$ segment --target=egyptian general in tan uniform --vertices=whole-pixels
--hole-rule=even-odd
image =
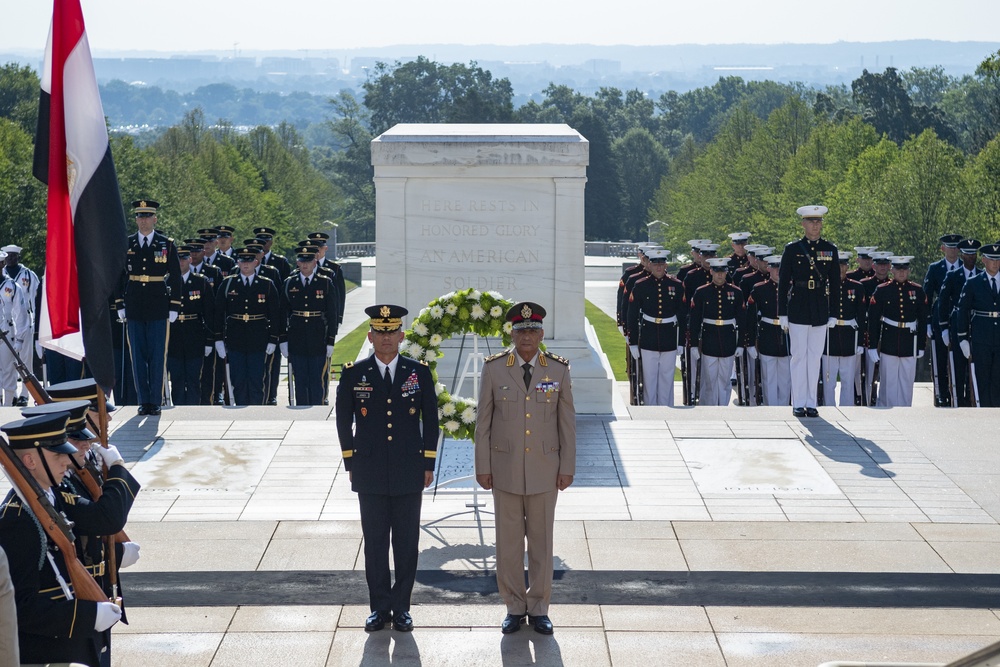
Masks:
[[[522,302],[509,309],[506,320],[512,322],[514,348],[486,359],[482,373],[475,444],[475,465],[477,480],[482,487],[493,491],[496,519],[497,569],[498,589],[508,609],[501,628],[504,635],[517,631],[527,614],[529,623],[541,634],[554,633],[548,613],[553,575],[553,529],[557,494],[572,484],[576,460],[575,414],[568,361],[538,349],[544,336],[542,321],[546,311],[536,303]],[[525,537],[529,559],[527,588],[524,581]]]

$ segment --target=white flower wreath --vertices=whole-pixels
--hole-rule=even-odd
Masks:
[[[504,347],[511,345],[511,324],[503,318],[513,303],[494,291],[484,293],[470,288],[465,290],[449,293],[431,301],[420,313],[413,323],[400,346],[400,354],[414,359],[427,361],[434,378],[438,402],[440,425],[446,435],[455,439],[473,439],[475,431],[477,399],[454,396],[447,392],[444,385],[438,382],[436,367],[441,344],[453,335],[472,333],[486,337],[501,337]]]

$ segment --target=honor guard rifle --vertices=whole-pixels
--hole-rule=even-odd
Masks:
[[[97,582],[76,556],[75,537],[72,531],[73,523],[52,505],[45,492],[26,469],[20,459],[4,439],[0,436],[0,463],[16,493],[31,512],[41,527],[51,539],[61,553],[71,580],[75,596],[80,599],[96,602],[110,601]]]

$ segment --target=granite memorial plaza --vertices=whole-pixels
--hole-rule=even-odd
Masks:
[[[807,667],[827,662],[944,664],[1000,639],[1000,492],[994,478],[1000,459],[992,434],[1000,428],[1000,416],[988,410],[934,409],[929,385],[918,387],[912,408],[822,407],[820,419],[794,420],[788,408],[669,408],[628,406],[628,384],[615,382],[595,334],[584,318],[584,298],[613,316],[621,259],[584,258],[582,213],[587,161],[587,140],[567,126],[397,126],[374,141],[378,257],[364,261],[362,286],[348,294],[342,333],[365,323],[364,308],[376,302],[400,303],[416,314],[430,299],[468,286],[546,305],[546,346],[571,360],[578,413],[578,462],[575,483],[560,495],[556,516],[553,637],[526,630],[504,637],[498,628],[505,612],[492,573],[495,555],[491,496],[473,484],[471,442],[445,439],[440,448],[438,482],[425,497],[412,633],[363,631],[368,610],[358,505],[343,469],[331,407],[174,407],[155,417],[138,415],[133,405],[114,412],[111,438],[143,486],[128,524],[129,537],[142,545],[141,561],[121,574],[129,624],[114,627],[113,662],[118,667],[289,665],[650,665]],[[455,340],[444,346],[438,374],[458,394],[475,395],[474,373],[461,379],[470,352],[496,353],[496,340]],[[18,411],[5,407],[0,418],[14,420]]]

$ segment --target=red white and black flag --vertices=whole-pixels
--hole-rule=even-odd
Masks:
[[[115,378],[109,299],[118,285],[124,266],[127,248],[126,223],[103,110],[79,0],[54,0],[54,9],[41,80],[38,127],[34,160],[34,176],[48,185],[46,267],[38,337],[43,346],[86,361],[97,383],[106,390],[113,389]]]

